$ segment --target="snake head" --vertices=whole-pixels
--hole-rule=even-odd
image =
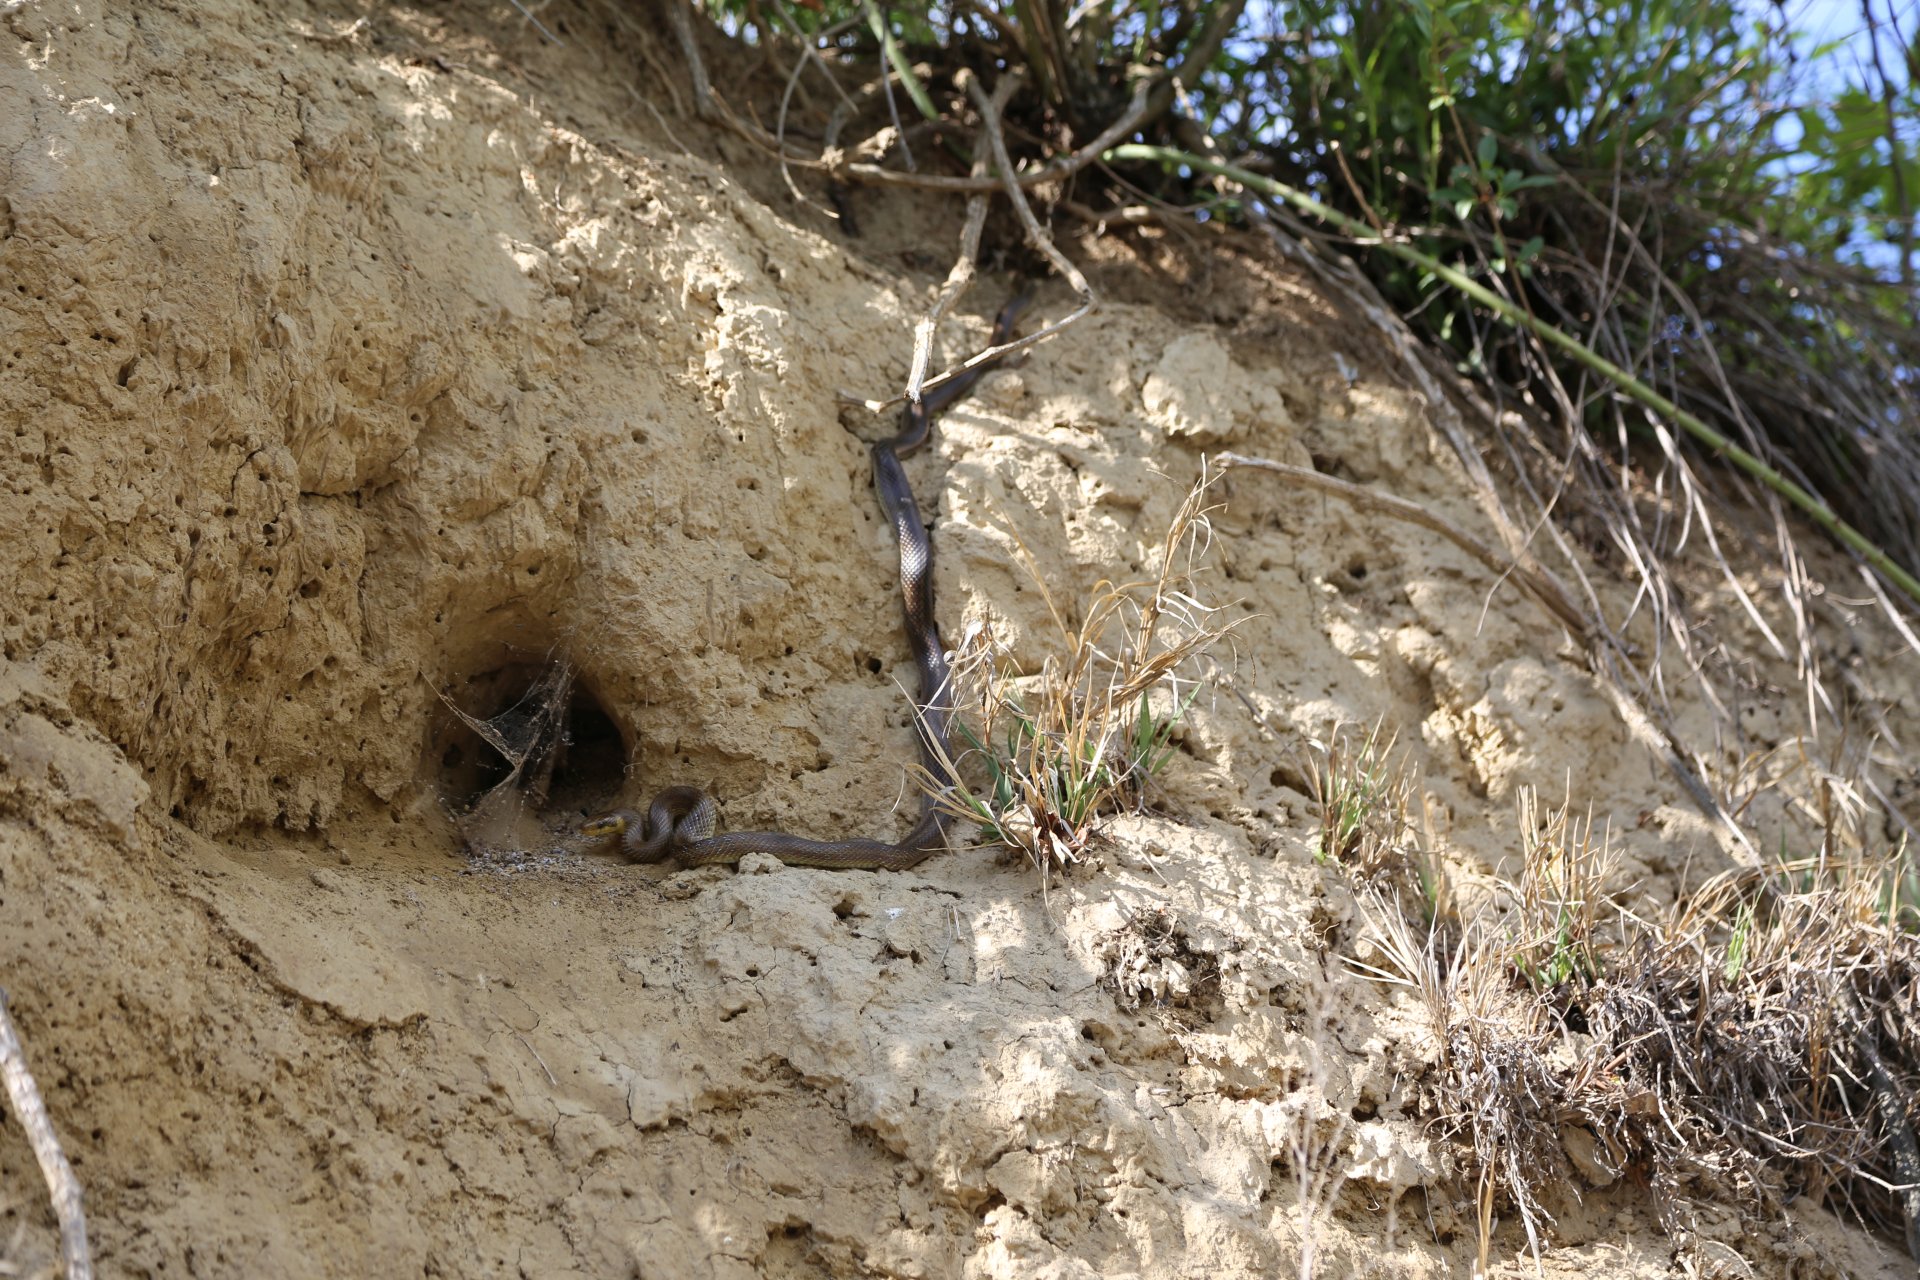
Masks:
[[[582,823],[579,829],[579,836],[593,840],[600,840],[624,837],[630,823],[630,815],[623,811],[615,811],[591,818]]]

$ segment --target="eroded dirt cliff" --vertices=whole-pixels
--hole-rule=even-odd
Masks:
[[[1514,856],[1513,793],[1524,782],[1614,815],[1624,877],[1656,904],[1726,863],[1712,831],[1627,731],[1550,618],[1447,543],[1247,473],[1224,480],[1200,587],[1236,614],[1231,682],[1194,705],[1161,812],[1114,821],[1092,864],[1050,884],[1003,853],[961,848],[907,874],[635,869],[552,834],[584,810],[680,781],[712,786],[733,825],[888,835],[907,826],[912,664],[899,630],[892,539],[872,494],[864,442],[886,423],[843,411],[839,392],[891,395],[955,240],[959,210],[934,199],[876,195],[856,243],[792,204],[765,158],[686,117],[655,14],[550,5],[551,46],[504,6],[15,3],[0,5],[0,804],[0,975],[85,1191],[105,1275],[1250,1276],[1291,1272],[1311,1231],[1324,1275],[1469,1275],[1477,1227],[1427,1103],[1432,1050],[1412,1001],[1345,965],[1359,922],[1342,870],[1317,862],[1300,743],[1335,721],[1389,725],[1414,754],[1436,839],[1466,883]],[[939,615],[949,638],[990,617],[1038,658],[1050,629],[1017,545],[1064,598],[1145,566],[1207,454],[1222,447],[1330,468],[1476,524],[1457,463],[1359,323],[1249,242],[1207,274],[1153,234],[1075,247],[1113,301],[954,408],[910,473],[936,536]],[[1631,1181],[1562,1197],[1546,1272],[1665,1277],[1724,1253],[1725,1275],[1912,1274],[1887,1243],[1810,1210],[1757,1233],[1707,1203],[1683,1257]],[[450,815],[501,771],[448,707],[497,714],[556,661],[573,669],[572,749],[522,847],[471,858]],[[54,1241],[31,1158],[12,1124],[0,1129],[0,1235],[31,1270]],[[1351,1177],[1324,1210],[1301,1213],[1301,1142]],[[984,281],[940,347],[967,354],[1013,280]],[[1750,719],[1789,720],[1792,669],[1760,655]],[[1889,663],[1871,675],[1893,700],[1912,674]],[[1510,1221],[1500,1256],[1530,1268]]]

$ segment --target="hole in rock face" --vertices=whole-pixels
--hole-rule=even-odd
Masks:
[[[516,757],[536,752],[543,725],[553,714],[545,704],[551,699],[552,689],[540,689],[542,668],[522,663],[508,663],[476,674],[444,691],[456,712],[441,729],[433,747],[441,798],[458,811],[470,809],[480,798],[507,780],[514,770]]]
[[[549,796],[549,808],[568,811],[604,809],[618,798],[625,777],[628,749],[617,725],[590,691],[576,682],[570,698],[563,727],[565,747],[555,766]]]
[[[626,772],[627,748],[619,727],[579,672],[563,660],[522,661],[510,659],[456,684],[445,692],[453,708],[431,744],[428,759],[443,800],[459,818],[470,843],[503,848],[541,840],[542,814],[568,825],[582,813],[609,806],[618,796]]]

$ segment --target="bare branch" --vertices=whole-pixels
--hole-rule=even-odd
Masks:
[[[1079,270],[1059,252],[1031,209],[1017,180],[1017,172],[1007,151],[998,108],[982,88],[977,78],[968,73],[961,77],[965,88],[983,117],[983,131],[988,139],[1007,194],[1032,246],[1042,253],[1082,299],[1082,308],[1053,326],[1055,331],[1079,320],[1096,308],[1097,300],[1090,284]]]
[[[1299,484],[1338,496],[1355,507],[1387,515],[1423,527],[1444,537],[1498,576],[1513,578],[1585,645],[1593,640],[1592,624],[1557,581],[1542,568],[1505,556],[1469,533],[1414,502],[1303,467],[1232,453],[1216,454],[1214,462],[1224,470],[1247,467],[1271,471]]]
[[[692,23],[690,0],[673,0],[668,6],[669,20],[687,64],[694,91],[696,114],[704,120],[715,117],[715,103],[710,82],[698,46]]]
[[[26,1135],[48,1187],[61,1234],[66,1280],[91,1280],[92,1270],[80,1186],[60,1145],[36,1083],[27,1065],[24,1049],[8,1009],[5,992],[0,989],[0,1071],[10,1104]]]
[[[959,253],[932,306],[916,327],[914,348],[905,394],[906,401],[919,404],[924,390],[933,336],[941,319],[952,304],[972,282],[990,197],[984,192],[969,196]],[[973,167],[976,177],[987,171],[986,143],[989,124],[983,121]],[[1017,86],[1017,78],[1007,76],[996,89],[994,104],[1003,107]]]
[[[990,98],[971,74],[964,72],[959,77],[982,115],[981,138],[1002,175],[1001,186],[1008,194],[1033,246],[1047,257],[1083,301],[1075,312],[1021,339],[992,346],[931,380],[923,377],[931,345],[932,328],[948,306],[971,281],[979,231],[974,225],[976,217],[984,220],[985,196],[979,193],[969,203],[968,226],[973,228],[933,310],[918,325],[913,366],[906,395],[885,400],[866,399],[842,392],[842,400],[878,413],[919,396],[973,369],[1039,343],[1089,314],[1098,303],[1084,275],[1057,250],[1038,222],[1015,180],[1000,123],[999,108],[1011,94],[1014,76],[1005,77]],[[982,168],[983,157],[976,157],[976,173]]]
[[[1156,78],[1143,81],[1137,86],[1127,111],[1086,146],[1017,176],[1017,186],[1031,188],[1069,176],[1097,160],[1104,152],[1138,130],[1151,114],[1149,99]],[[999,190],[1003,184],[1000,179],[987,176],[956,176],[904,173],[877,165],[849,163],[841,171],[846,177],[873,184],[905,186],[964,193]]]

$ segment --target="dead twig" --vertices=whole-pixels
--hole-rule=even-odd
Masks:
[[[544,38],[557,46],[564,46],[565,42],[548,29],[531,10],[526,7],[520,0],[508,0],[512,7],[537,29]]]
[[[668,17],[688,68],[694,91],[696,115],[703,119],[713,119],[717,113],[711,86],[699,49],[692,23],[690,0],[673,0],[668,6]]]
[[[1270,460],[1229,453],[1216,456],[1215,463],[1226,469],[1240,466],[1272,471],[1298,482],[1341,497],[1355,505],[1417,524],[1445,537],[1499,576],[1512,575],[1533,598],[1568,629],[1585,649],[1588,666],[1634,738],[1660,758],[1697,806],[1720,830],[1728,853],[1747,867],[1759,867],[1759,853],[1681,752],[1675,732],[1655,720],[1642,702],[1631,694],[1620,671],[1621,643],[1589,614],[1582,612],[1551,572],[1534,562],[1509,559],[1478,539],[1414,503],[1310,470]]]
[[[1097,301],[1091,286],[1084,276],[1056,247],[1034,214],[1017,179],[1017,172],[1007,151],[997,104],[986,95],[976,76],[964,73],[958,78],[982,115],[984,133],[988,140],[1008,198],[1021,222],[1029,243],[1046,257],[1053,266],[1068,282],[1082,301],[1080,309],[1048,328],[1055,333],[1095,310]]]
[[[1310,469],[1233,453],[1218,454],[1213,461],[1222,468],[1250,467],[1274,472],[1302,485],[1339,496],[1353,506],[1396,518],[1435,532],[1475,558],[1499,577],[1511,576],[1585,645],[1593,640],[1593,630],[1585,613],[1577,607],[1561,585],[1543,568],[1505,556],[1477,538],[1416,503]]]
[[[933,330],[949,305],[970,284],[986,207],[987,191],[976,192],[969,200],[963,247],[933,308],[917,327],[913,362],[905,394],[884,400],[865,399],[842,392],[842,400],[878,414],[904,402],[916,401],[925,393],[977,367],[1035,345],[1081,319],[1095,308],[1097,300],[1083,274],[1055,247],[1033,213],[1013,175],[1014,171],[1005,144],[999,113],[1017,85],[1016,77],[1005,77],[990,97],[971,74],[963,72],[959,78],[982,114],[981,143],[975,158],[975,173],[982,171],[988,153],[1002,173],[1001,188],[1006,192],[1022,222],[1030,243],[1050,261],[1083,301],[1078,310],[1028,336],[990,347],[934,378],[925,378]]]
[[[1096,161],[1106,151],[1138,130],[1151,114],[1150,97],[1158,78],[1150,78],[1137,85],[1127,111],[1084,147],[1017,175],[1015,182],[1024,190],[1064,178]],[[877,185],[894,185],[963,193],[990,192],[1003,188],[1003,179],[984,175],[956,176],[901,172],[873,164],[849,163],[839,166],[838,175]]]
[[[818,209],[817,205],[802,192],[792,175],[792,163],[786,152],[785,144],[788,115],[792,97],[799,84],[804,69],[811,64],[817,67],[842,101],[835,109],[834,118],[839,120],[841,111],[851,104],[851,100],[817,50],[813,39],[802,34],[800,44],[804,55],[794,65],[787,79],[777,112],[775,133],[782,177],[795,200],[806,207]],[[820,40],[830,40],[859,20],[851,17],[828,28],[816,38]],[[788,9],[776,1],[776,10],[790,27],[797,32],[801,30]],[[833,211],[820,210],[830,217],[838,217]]]
[[[36,1083],[28,1067],[20,1037],[9,1012],[5,991],[0,989],[0,1072],[12,1109],[26,1135],[48,1187],[61,1235],[66,1280],[92,1280],[92,1269],[80,1186],[60,1145]]]
[[[919,405],[926,386],[926,372],[930,359],[933,336],[942,317],[972,282],[989,201],[988,194],[980,193],[968,197],[966,217],[962,229],[960,250],[932,306],[916,326],[914,349],[903,400]],[[987,165],[985,145],[988,124],[983,120],[981,145],[977,147],[973,168],[976,173],[984,173]],[[1009,76],[996,90],[993,104],[1003,106],[1018,83]],[[935,380],[935,385],[952,377],[951,373]]]

